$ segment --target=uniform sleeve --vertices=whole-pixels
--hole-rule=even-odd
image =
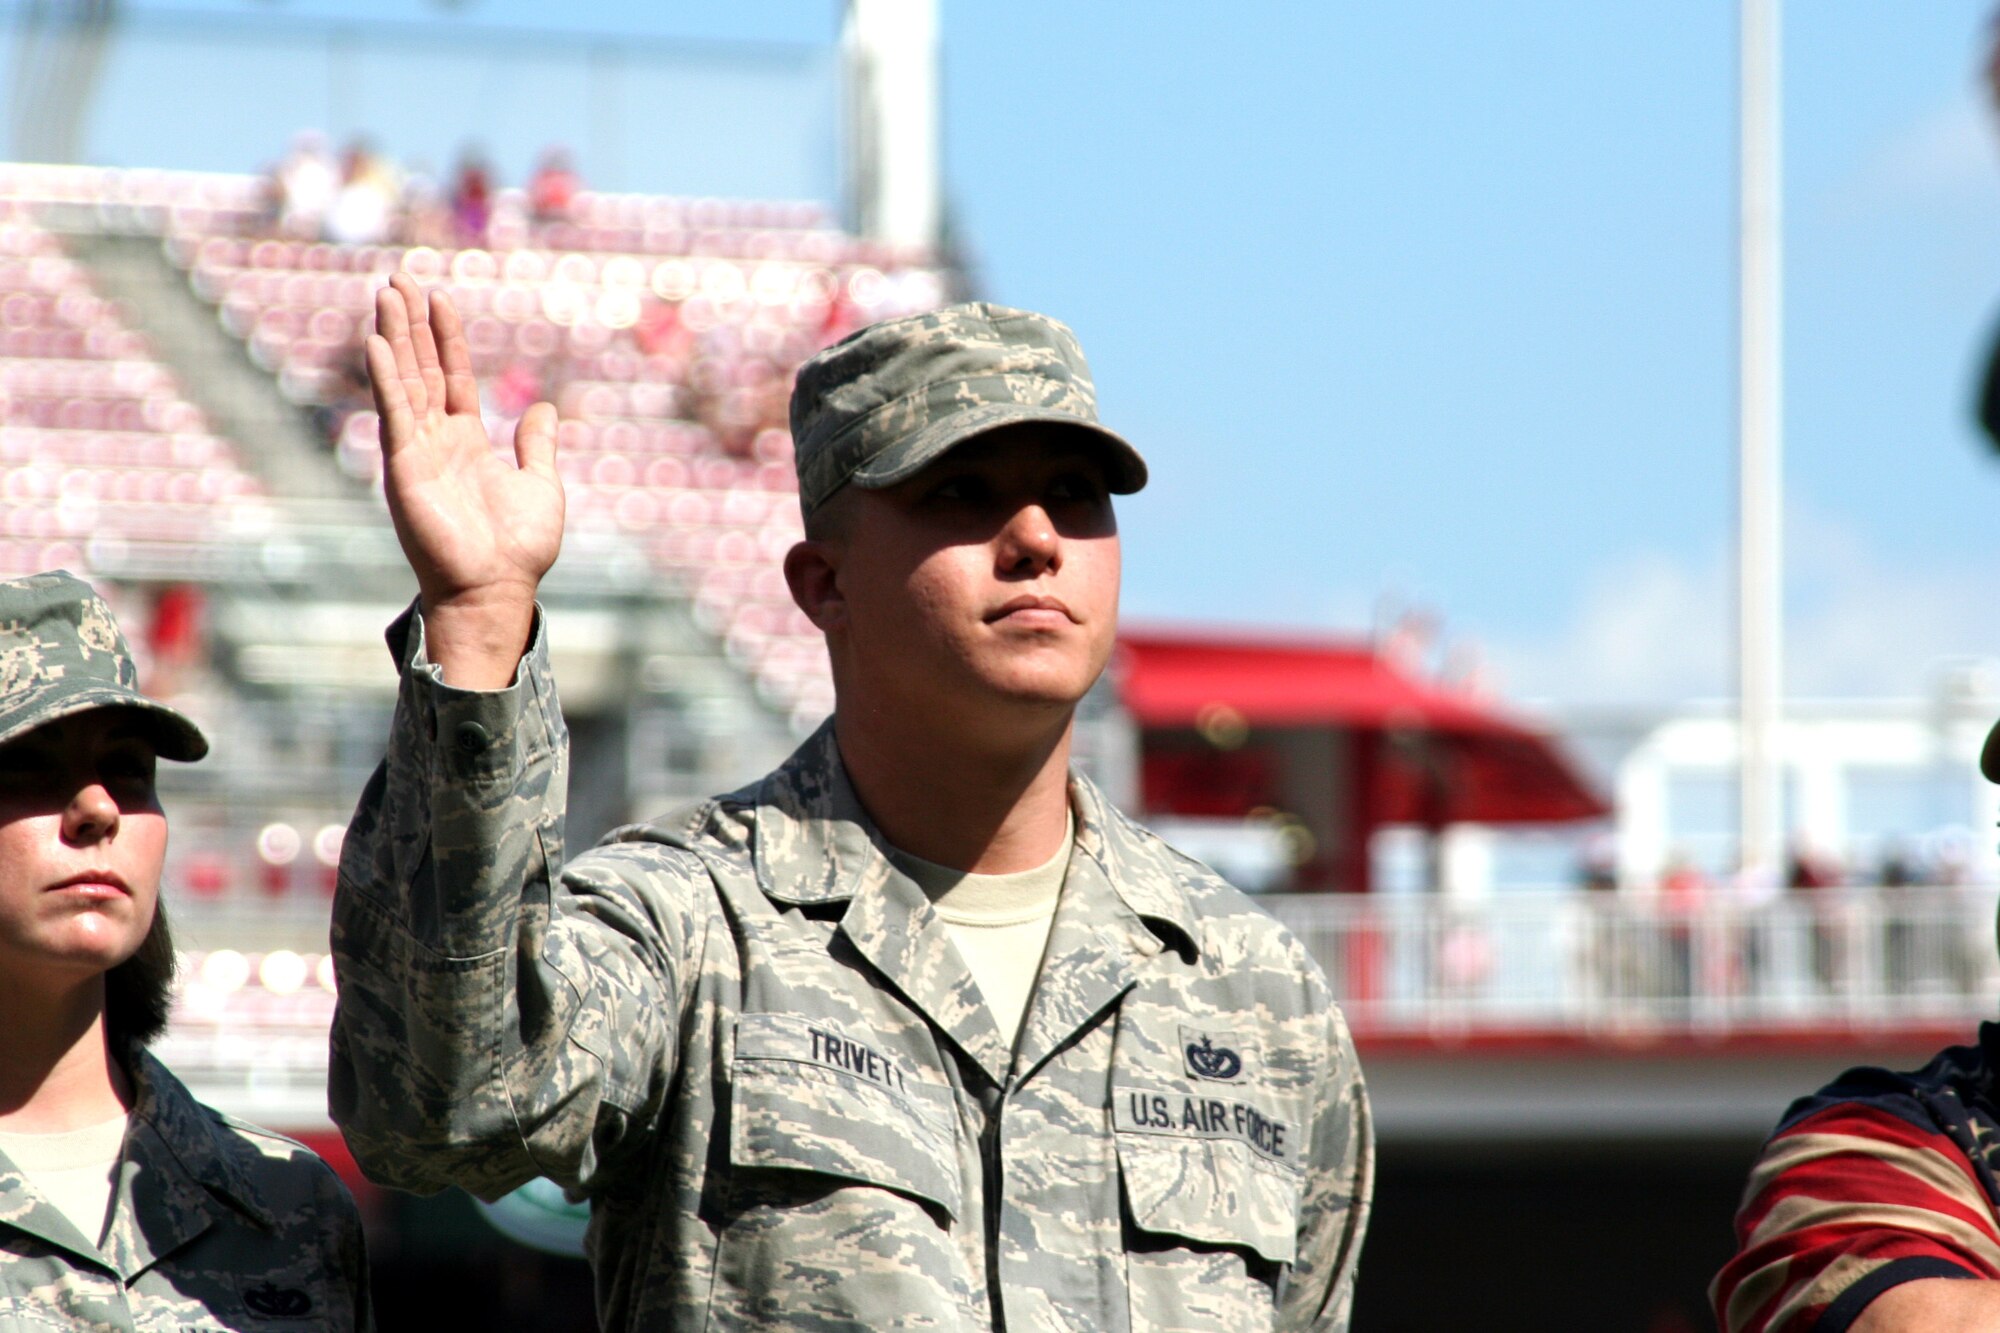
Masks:
[[[1278,1330],[1344,1333],[1349,1327],[1359,1256],[1366,1229],[1374,1181],[1374,1138],[1367,1095],[1353,1043],[1341,1012],[1328,1000],[1328,1046],[1332,1054],[1320,1084],[1312,1124],[1311,1153],[1302,1204],[1297,1256],[1279,1307]]]
[[[1710,1295],[1722,1333],[1845,1333],[1875,1297],[1903,1282],[1935,1277],[2000,1279],[2000,1230],[1972,1166],[1952,1139],[1927,1122],[1913,1099],[1885,1099],[1882,1104],[1839,1103],[1805,1116],[1773,1136],[1753,1169],[1736,1221],[1738,1250],[1711,1285]]]
[[[331,932],[338,986],[329,1075],[329,1107],[355,1156],[372,1180],[426,1193],[452,1183],[491,1200],[540,1175],[585,1191],[642,1143],[672,1074],[681,967],[697,865],[684,852],[631,843],[587,854],[565,872],[562,841],[568,748],[541,615],[514,681],[504,690],[470,691],[449,687],[424,654],[422,622],[413,609],[389,631],[403,674],[386,757],[364,790],[342,854]]]

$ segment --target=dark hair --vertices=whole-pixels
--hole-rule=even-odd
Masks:
[[[853,525],[850,506],[847,502],[855,487],[850,481],[838,488],[804,518],[804,531],[807,539],[813,541],[837,541],[847,539],[851,534]]]
[[[105,974],[106,1001],[105,1020],[108,1033],[115,1040],[145,1045],[164,1033],[172,1007],[176,954],[163,902],[157,903],[151,928],[134,955]]]

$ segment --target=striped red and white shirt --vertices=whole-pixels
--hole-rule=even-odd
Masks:
[[[1789,1109],[1754,1166],[1736,1219],[1737,1251],[1711,1284],[1710,1295],[1722,1333],[1845,1333],[1875,1297],[1902,1282],[1935,1277],[2000,1280],[2000,1196],[1993,1169],[2000,1164],[2000,1025],[1984,1024],[1978,1046],[1951,1047],[1914,1074],[1857,1068]]]

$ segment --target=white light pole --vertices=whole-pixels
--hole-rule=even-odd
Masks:
[[[898,247],[927,250],[938,243],[941,218],[939,36],[936,0],[848,0],[842,37],[847,118],[845,148],[849,223],[860,235]]]
[[[1779,0],[1740,0],[1739,246],[1739,467],[1737,651],[1739,716],[1739,855],[1747,871],[1776,874],[1783,869],[1782,763],[1778,748],[1782,709],[1782,360]]]

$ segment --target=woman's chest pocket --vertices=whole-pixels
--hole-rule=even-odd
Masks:
[[[1128,1219],[1127,1266],[1134,1333],[1163,1329],[1249,1333],[1272,1326],[1282,1276],[1295,1259],[1303,1177],[1289,1157],[1299,1129],[1272,1106],[1260,1106],[1255,1099],[1125,1087],[1116,1089],[1113,1116],[1118,1161]]]

